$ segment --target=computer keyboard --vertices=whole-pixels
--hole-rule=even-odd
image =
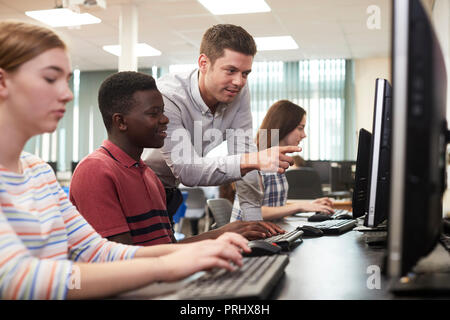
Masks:
[[[290,250],[295,246],[299,244],[303,241],[302,236],[304,232],[301,229],[301,227],[297,227],[297,228],[289,232],[287,232],[283,234],[273,236],[269,238],[263,239],[263,240],[271,243],[275,243],[283,249],[281,250]]]
[[[342,220],[329,220],[323,221],[313,225],[312,226],[321,230],[322,230],[325,235],[332,234],[341,234],[353,229],[356,225],[357,224],[356,220],[350,219],[344,219]]]
[[[285,268],[289,261],[289,256],[282,254],[278,255],[243,258],[243,267],[231,272],[224,269],[216,269],[203,275],[199,278],[189,283],[177,293],[177,297],[181,299],[240,299],[245,298],[262,299],[266,299],[283,274]]]

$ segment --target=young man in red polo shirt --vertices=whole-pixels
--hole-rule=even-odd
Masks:
[[[101,147],[85,158],[78,164],[72,178],[70,189],[70,199],[79,211],[100,235],[116,242],[139,245],[151,245],[174,242],[173,230],[166,208],[165,190],[161,182],[154,172],[140,160],[143,148],[159,148],[163,146],[169,119],[164,114],[164,105],[162,97],[156,86],[154,79],[148,75],[136,72],[121,72],[108,77],[101,85],[98,98],[99,106],[108,135],[108,139],[104,141]],[[188,242],[210,238],[215,238],[227,231],[236,232],[250,239],[262,238],[284,231],[272,223],[259,221],[249,222],[238,221],[226,225],[221,228],[182,240]]]

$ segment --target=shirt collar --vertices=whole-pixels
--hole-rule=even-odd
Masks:
[[[104,140],[102,144],[102,148],[101,149],[105,152],[109,151],[110,155],[111,156],[117,161],[121,164],[128,168],[133,167],[144,167],[145,165],[141,158],[138,162],[132,158],[125,152],[115,144],[108,140]],[[106,150],[103,149],[104,147]]]
[[[199,69],[197,68],[191,74],[190,84],[191,90],[191,94],[193,98],[203,115],[207,113],[207,112],[211,112],[209,108],[206,104],[201,96],[199,86],[199,80],[198,82],[199,74]],[[219,103],[218,107],[216,108],[216,112],[221,111],[226,108],[229,105],[225,103]]]

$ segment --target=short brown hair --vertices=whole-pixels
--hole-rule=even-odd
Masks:
[[[27,23],[12,20],[8,21],[0,22],[0,68],[10,72],[14,71],[22,64],[34,58],[49,49],[58,48],[66,49],[66,45],[55,32],[47,28]]]
[[[224,50],[228,49],[248,55],[254,56],[257,51],[255,42],[252,36],[245,30],[242,27],[230,24],[219,24],[211,27],[207,30],[203,36],[200,48],[200,54],[205,54],[213,65],[216,60],[224,55]]]
[[[307,112],[301,107],[287,100],[281,100],[274,103],[267,112],[257,133],[256,142],[258,149],[260,149],[260,137],[265,137],[261,134],[261,130],[266,130],[267,134],[267,148],[272,147],[271,129],[279,129],[279,139],[278,143],[292,131],[296,128]]]

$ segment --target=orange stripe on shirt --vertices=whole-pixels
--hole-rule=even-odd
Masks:
[[[1,206],[4,207],[14,207],[14,204],[8,203],[2,203]]]
[[[69,248],[70,249],[74,247],[83,241],[90,236],[95,233],[95,231],[91,231],[91,232],[82,238],[78,241],[71,245]]]
[[[12,298],[14,300],[18,299],[17,298],[18,293],[24,279],[26,275],[27,275],[30,268],[30,265],[28,265],[28,266],[21,276],[18,283],[15,288],[14,291]]]
[[[9,234],[16,234],[12,231],[0,231],[0,235]]]
[[[53,282],[56,267],[56,263],[57,262],[53,263],[53,264],[50,276],[50,281],[49,285],[47,289],[46,300],[49,300],[51,298],[51,294]]]
[[[99,250],[101,249],[104,243],[105,242],[101,243],[100,243],[96,249],[88,259],[87,261],[90,262],[91,262],[91,261]]]
[[[50,205],[41,209],[40,209],[35,210],[41,213],[53,207],[59,206],[59,204],[58,203],[54,203]]]
[[[120,260],[123,260],[126,252],[126,250],[124,250],[120,256]]]
[[[29,191],[30,190],[36,190],[41,188],[46,185],[51,185],[58,181],[55,178],[54,180],[47,182],[41,184],[37,186],[32,186],[25,190],[23,190],[20,192],[15,193],[10,191],[7,192],[10,194],[16,196],[21,195]]]
[[[64,230],[67,228],[63,227],[58,227],[60,228],[55,228],[47,232],[36,233],[18,232],[17,231],[17,235],[22,236],[29,236],[44,235],[48,235],[53,232]]]
[[[65,255],[68,253],[65,251],[57,253],[47,256],[41,257],[39,258],[41,259],[50,259],[55,257],[59,255]]]
[[[27,252],[27,249],[22,249],[20,250],[19,250],[14,253],[5,259],[1,262],[0,263],[0,268],[10,260],[17,256],[18,255],[22,253]]]
[[[73,216],[63,222],[66,224],[75,218],[79,216],[76,214],[73,215]]]
[[[33,163],[29,165],[28,165],[22,169],[26,170],[25,169],[36,167],[34,166],[38,165],[43,164],[47,162],[42,161],[38,161]]]
[[[2,207],[14,207],[18,210],[33,212],[36,211],[40,213],[44,212],[46,210],[50,209],[50,208],[59,206],[59,204],[58,203],[54,203],[46,207],[40,209],[36,209],[32,210],[32,209],[25,208],[15,205],[8,203],[1,203]]]

